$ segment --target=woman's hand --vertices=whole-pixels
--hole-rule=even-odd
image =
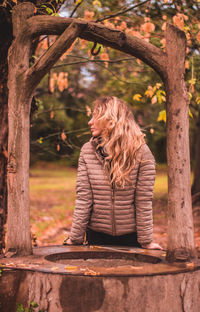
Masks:
[[[68,237],[64,239],[63,244],[64,245],[73,245],[73,244],[70,238],[69,239]]]
[[[70,238],[68,238],[67,242],[66,240],[67,245],[73,245],[73,244]]]
[[[155,249],[162,250],[164,249],[157,243],[152,242],[148,244],[144,244],[143,243],[142,248],[147,249],[153,249],[151,250]]]

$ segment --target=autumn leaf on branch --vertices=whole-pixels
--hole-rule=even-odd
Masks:
[[[64,131],[61,133],[61,137],[63,141],[65,141],[67,137]]]

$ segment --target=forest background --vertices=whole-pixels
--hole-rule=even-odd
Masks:
[[[159,194],[155,198],[156,211],[163,219],[163,233],[166,233],[166,195],[167,191],[166,172],[166,132],[165,91],[160,77],[149,67],[138,59],[129,56],[111,48],[106,48],[98,44],[94,49],[100,53],[92,53],[94,44],[77,38],[71,50],[64,54],[42,81],[36,91],[31,111],[31,192],[32,230],[34,242],[51,242],[51,238],[45,241],[45,237],[55,237],[60,230],[63,236],[69,231],[73,207],[76,171],[77,162],[81,146],[90,138],[91,134],[89,130],[88,123],[92,110],[92,103],[99,95],[114,95],[126,101],[132,109],[136,120],[146,135],[146,140],[155,157],[158,164],[158,172],[161,178],[156,185]],[[187,83],[190,100],[190,141],[192,170],[194,173],[193,184],[194,204],[200,193],[200,175],[199,171],[200,143],[200,83],[198,75],[200,64],[199,52],[200,38],[200,20],[199,13],[200,1],[131,1],[127,0],[97,1],[72,0],[63,2],[59,1],[43,1],[38,4],[36,14],[44,14],[74,17],[90,21],[100,21],[108,27],[113,27],[144,39],[165,50],[164,32],[166,27],[166,22],[173,24],[185,32],[188,42],[185,78]],[[34,62],[56,40],[56,36],[43,36],[36,42],[31,62]],[[9,2],[3,1],[2,7],[7,8]],[[9,3],[11,7],[17,2],[13,1]],[[71,195],[67,192],[71,188]],[[70,208],[66,214],[66,207]],[[50,180],[45,180],[48,176]]]

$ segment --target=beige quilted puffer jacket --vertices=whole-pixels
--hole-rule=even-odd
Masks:
[[[132,185],[126,184],[124,188],[117,187],[113,188],[104,170],[104,163],[103,158],[97,148],[97,144],[93,138],[82,146],[79,161],[77,182],[76,191],[77,191],[73,221],[70,236],[71,241],[75,244],[82,244],[85,232],[87,228],[100,232],[115,236],[126,234],[137,231],[138,241],[141,244],[151,243],[153,236],[152,207],[153,190],[155,178],[155,160],[148,146],[145,143],[138,151],[136,164],[130,175],[132,181]]]

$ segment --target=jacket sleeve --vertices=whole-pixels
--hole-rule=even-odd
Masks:
[[[84,235],[90,218],[90,215],[92,207],[92,193],[86,166],[83,155],[83,149],[82,149],[80,154],[78,168],[78,174],[76,186],[76,195],[75,208],[70,236],[72,243],[77,244],[82,244],[84,239]]]
[[[146,144],[141,147],[141,159],[139,167],[138,176],[135,195],[136,222],[137,233],[138,241],[141,245],[150,243],[153,239],[153,224],[152,207],[153,191],[155,179],[155,160],[148,146]]]

